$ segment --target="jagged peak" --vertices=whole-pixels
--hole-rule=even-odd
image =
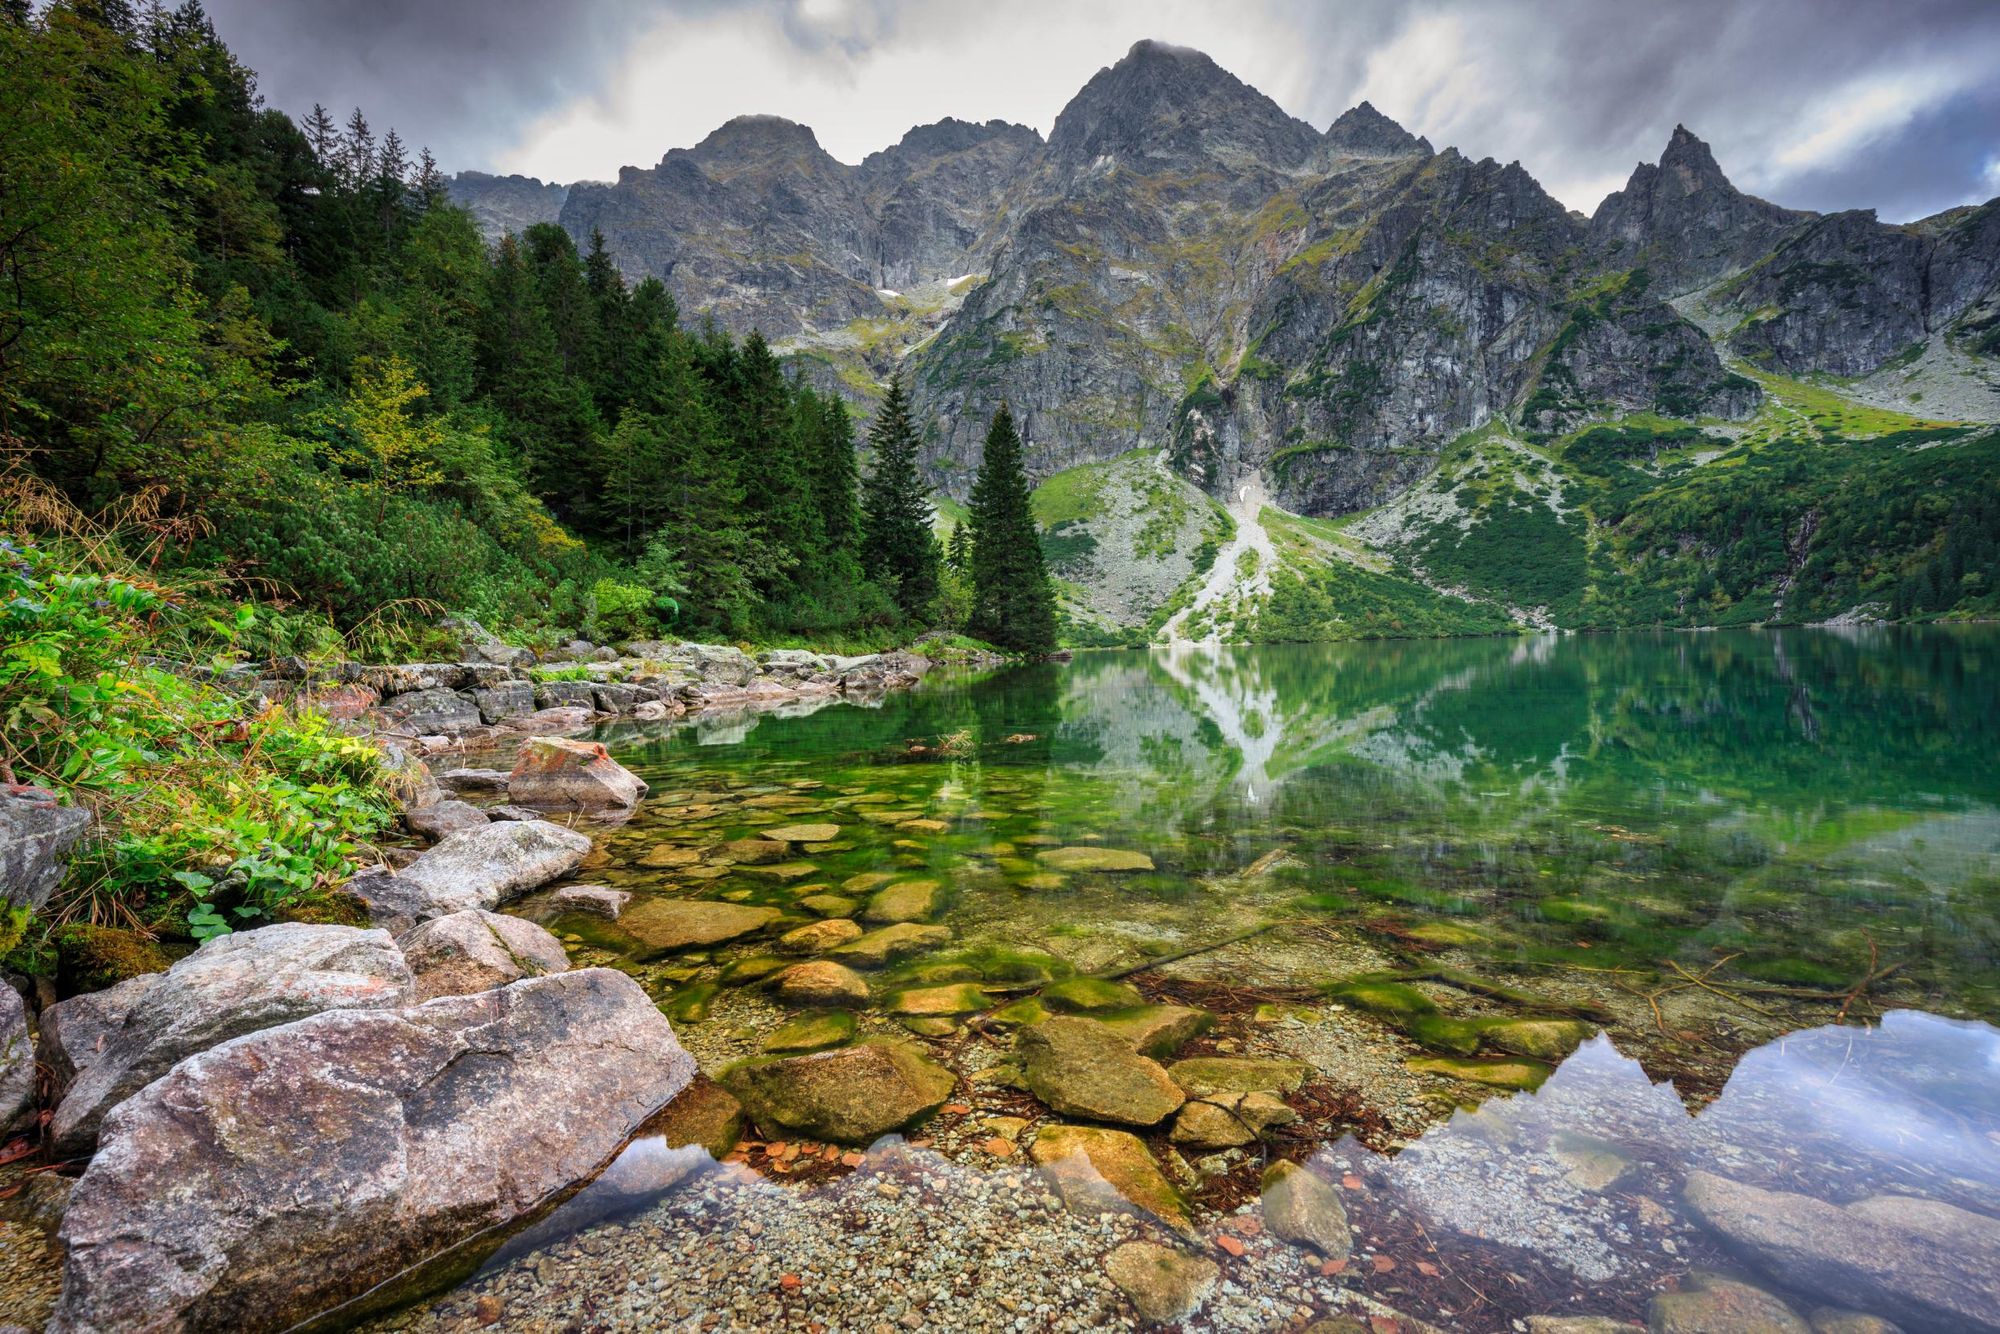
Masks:
[[[1168,159],[1214,151],[1261,156],[1277,165],[1296,166],[1311,153],[1319,137],[1312,128],[1288,114],[1269,97],[1226,70],[1203,52],[1150,39],[1135,43],[1118,63],[1099,70],[1061,111],[1049,135],[1048,146],[1056,159],[1083,163],[1102,156]]]
[[[747,114],[733,117],[714,130],[690,151],[700,157],[764,157],[786,154],[826,155],[811,128],[780,116],[768,114]]]
[[[962,151],[996,139],[1015,139],[1027,147],[1041,144],[1040,133],[1031,127],[995,118],[982,123],[951,117],[946,117],[933,123],[913,127],[890,149],[870,155],[871,159],[890,153],[919,154],[942,154]]]
[[[1324,136],[1326,143],[1337,151],[1349,156],[1397,156],[1413,152],[1431,153],[1431,148],[1427,140],[1412,135],[1397,122],[1364,100],[1335,119]]]
[[[1673,175],[1689,188],[1717,185],[1726,188],[1733,188],[1717,162],[1709,145],[1686,128],[1684,124],[1677,124],[1660,159],[1660,169]]]

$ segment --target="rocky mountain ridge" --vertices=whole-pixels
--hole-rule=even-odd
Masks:
[[[1428,472],[1449,440],[1496,419],[1545,434],[1632,412],[1733,421],[1757,410],[1762,391],[1739,371],[1868,378],[1920,358],[1936,363],[1981,420],[2000,414],[2000,201],[1897,227],[1861,210],[1820,217],[1738,192],[1701,141],[1683,127],[1588,219],[1569,213],[1520,166],[1437,151],[1364,102],[1319,132],[1197,52],[1145,41],[1091,79],[1058,117],[1046,142],[1027,127],[946,119],[853,166],[831,158],[806,126],[749,116],[612,183],[571,186],[551,216],[581,240],[598,229],[623,270],[665,278],[683,305],[741,333],[757,327],[810,372],[865,400],[891,369],[907,368],[920,408],[937,423],[928,455],[940,489],[961,495],[969,484],[985,419],[1004,398],[1021,421],[1037,477],[1149,448],[1216,495],[1251,470],[1264,473],[1277,503],[1305,514],[1339,515],[1382,503]],[[490,230],[530,215],[522,191],[461,175],[452,188]],[[548,221],[548,190],[532,198]]]

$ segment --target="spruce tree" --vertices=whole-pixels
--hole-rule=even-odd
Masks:
[[[969,572],[971,557],[971,533],[968,524],[963,522],[955,522],[947,546],[947,562],[954,571],[963,574]]]
[[[919,437],[911,419],[907,395],[900,374],[894,378],[869,430],[871,465],[863,490],[863,567],[868,576],[891,590],[906,617],[922,618],[938,592],[938,549],[930,527],[929,505],[918,467]]]
[[[1023,653],[1046,653],[1056,646],[1055,596],[1046,570],[1031,509],[1021,442],[1008,406],[1003,403],[992,420],[971,497],[973,606],[968,631],[1000,647]]]
[[[858,471],[853,430],[846,406],[836,395],[817,396],[818,424],[813,472],[813,488],[827,547],[836,558],[857,559],[861,530],[861,518],[858,506]]]

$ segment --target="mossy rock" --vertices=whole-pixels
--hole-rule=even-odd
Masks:
[[[156,943],[133,931],[84,923],[71,923],[60,928],[54,937],[58,956],[58,989],[64,997],[103,990],[138,975],[166,971],[174,960]]]
[[[1464,1081],[1507,1090],[1532,1091],[1539,1088],[1552,1072],[1551,1067],[1538,1061],[1522,1059],[1506,1060],[1478,1060],[1449,1057],[1428,1057],[1409,1060],[1405,1066],[1413,1072],[1437,1074]]]
[[[901,1016],[898,1021],[904,1029],[919,1036],[930,1038],[941,1038],[950,1036],[957,1032],[960,1026],[957,1020],[948,1017],[932,1016]]]
[[[764,1052],[800,1052],[821,1050],[841,1045],[854,1039],[857,1027],[854,1015],[849,1011],[831,1010],[804,1013],[786,1023],[766,1037],[760,1046]]]
[[[757,982],[792,964],[795,960],[769,955],[753,955],[732,961],[723,970],[719,980],[726,986],[741,986]]]
[[[1046,986],[1039,995],[1043,1003],[1053,1010],[1070,1013],[1131,1009],[1145,1004],[1145,997],[1131,984],[1090,977],[1077,977]]]
[[[918,879],[888,885],[875,893],[863,911],[864,920],[880,923],[916,922],[926,920],[935,915],[941,905],[943,886],[938,880]]]
[[[340,925],[366,928],[374,924],[367,905],[356,895],[337,889],[313,891],[288,902],[276,914],[276,920],[319,925]]]
[[[1745,961],[1738,961],[1732,965],[1735,970],[1752,979],[1773,984],[1837,990],[1851,985],[1860,975],[1860,969],[1844,972],[1816,961],[1795,957],[1774,957]]]
[[[822,918],[851,918],[860,905],[857,900],[843,895],[825,893],[808,895],[798,900],[800,907]]]
[[[1129,1009],[1096,1013],[1093,1018],[1129,1043],[1141,1054],[1158,1060],[1167,1058],[1212,1027],[1215,1017],[1208,1011],[1187,1006],[1147,1004]]]
[[[915,988],[902,991],[891,997],[886,1007],[890,1012],[898,1015],[935,1017],[977,1013],[988,1008],[992,1002],[984,990],[972,983],[955,983],[941,986]]]
[[[997,990],[1025,990],[1044,986],[1070,976],[1073,970],[1069,964],[1053,955],[994,946],[983,946],[954,951],[905,966],[894,974],[895,982],[937,984],[962,981],[975,981]]]
[[[1561,1061],[1595,1033],[1594,1025],[1577,1020],[1524,1018],[1520,1019],[1488,1019],[1475,1022],[1483,1043],[1499,1051],[1549,1061]]]
[[[1041,1023],[1050,1017],[1050,1012],[1037,997],[1027,997],[1015,1001],[997,1010],[987,1017],[987,1026],[1004,1031],[1013,1030]]]
[[[1411,1038],[1428,1049],[1465,1056],[1473,1055],[1481,1046],[1484,1027],[1479,1021],[1458,1019],[1436,1012],[1410,1016],[1402,1027]]]
[[[1358,979],[1333,985],[1326,990],[1329,998],[1376,1015],[1404,1022],[1421,1015],[1434,1015],[1440,1012],[1436,1003],[1407,983]]]
[[[1068,881],[1068,877],[1058,872],[1033,872],[1020,876],[1012,882],[1022,889],[1038,892],[1051,892],[1063,889]]]
[[[1541,900],[1538,907],[1543,920],[1559,923],[1576,925],[1602,923],[1612,916],[1611,909],[1605,905],[1585,900],[1570,898],[1550,898]]]
[[[658,1007],[672,1021],[694,1023],[705,1021],[709,1016],[713,1000],[719,988],[715,982],[703,982],[682,986]]]
[[[1150,856],[1135,851],[1100,847],[1071,846],[1046,849],[1036,853],[1036,860],[1046,867],[1063,872],[1114,872],[1153,871],[1156,867]]]
[[[1412,928],[1402,933],[1405,938],[1419,943],[1449,948],[1463,948],[1485,943],[1488,938],[1487,933],[1466,924],[1449,922],[1434,922]]]

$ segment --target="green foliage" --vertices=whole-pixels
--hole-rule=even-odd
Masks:
[[[1048,653],[1056,644],[1055,596],[1044,564],[1024,466],[1022,445],[1009,408],[1003,403],[992,420],[971,498],[973,536],[971,562],[973,597],[968,627],[971,633],[1004,648],[1027,653]]]
[[[918,468],[919,442],[903,381],[894,378],[869,433],[871,468],[863,488],[861,562],[869,577],[892,591],[905,616],[915,619],[925,615],[938,591],[939,550],[931,527],[929,507]]]

